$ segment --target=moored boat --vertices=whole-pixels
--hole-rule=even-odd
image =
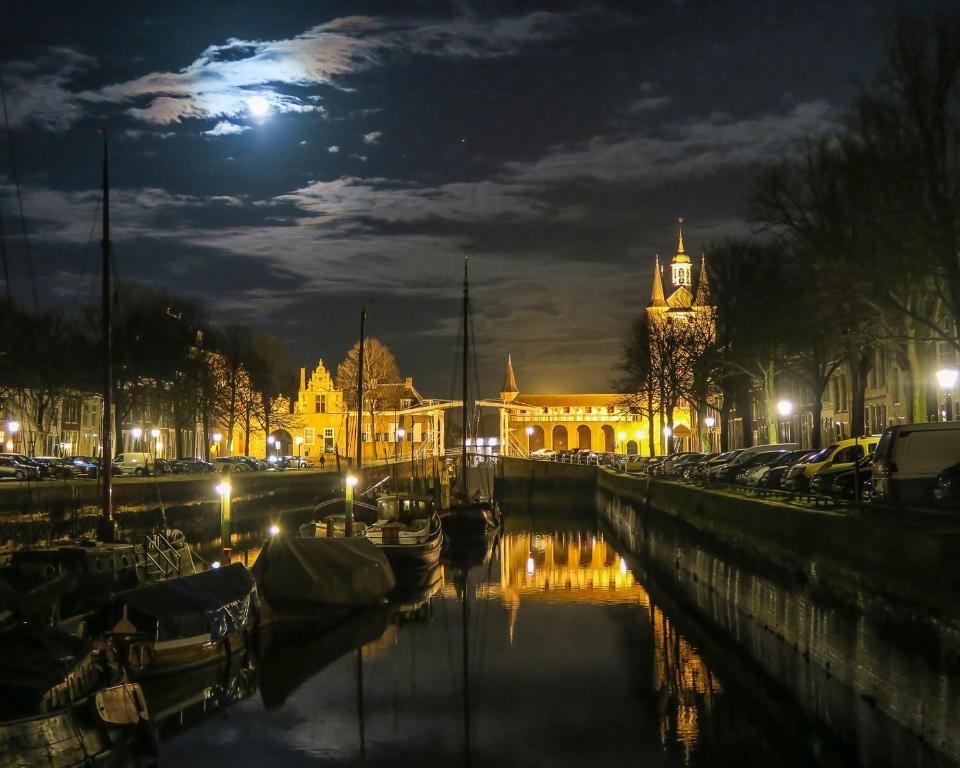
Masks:
[[[250,571],[241,564],[236,563],[197,574],[168,580],[115,594],[96,620],[105,643],[116,651],[118,657],[133,678],[176,673],[210,664],[219,663],[246,650],[250,631],[255,623],[259,605],[256,582]]]
[[[4,680],[0,700],[0,765],[4,768],[26,768],[30,766],[69,766],[108,765],[118,762],[128,750],[155,751],[155,741],[141,690],[137,684],[123,681],[118,667],[111,663],[103,651],[95,649],[90,641],[42,625],[17,625],[0,632],[0,679]]]
[[[266,542],[252,569],[266,604],[262,623],[267,624],[283,618],[314,613],[319,607],[346,610],[382,603],[395,584],[394,574],[384,554],[370,542],[363,538],[290,537],[276,536]]]

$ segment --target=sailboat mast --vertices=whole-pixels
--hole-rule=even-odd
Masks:
[[[365,311],[363,308],[361,312],[360,329],[360,334],[358,358],[357,389],[357,421],[356,444],[356,467],[358,471],[362,468],[362,434],[364,367],[364,355]]]
[[[103,414],[101,429],[101,517],[98,534],[99,540],[112,541],[114,537],[112,498],[112,442],[111,437],[113,373],[112,367],[111,258],[109,186],[108,165],[108,144],[106,131],[102,129],[103,141],[102,187],[102,248],[101,337],[102,342]]]
[[[468,272],[468,256],[464,255],[463,314],[464,343],[463,348],[462,375],[463,426],[461,445],[461,486],[464,502],[468,502],[467,473],[467,440],[469,420],[468,391],[469,328],[469,295]]]

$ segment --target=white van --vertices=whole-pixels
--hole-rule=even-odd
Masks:
[[[117,455],[113,462],[114,467],[119,468],[123,474],[146,475],[152,471],[153,467],[153,457],[151,453],[141,452],[129,452]]]
[[[882,503],[896,503],[906,505],[931,504],[932,492],[941,471],[960,462],[960,422],[934,422],[930,423],[899,425],[885,429],[876,449],[872,471],[872,500]]]

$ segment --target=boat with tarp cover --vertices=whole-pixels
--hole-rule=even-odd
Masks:
[[[255,624],[259,606],[256,582],[251,572],[239,562],[200,573],[140,587],[115,594],[98,618],[104,640],[116,653],[133,678],[169,674],[223,661],[246,650],[250,631]]]
[[[347,610],[382,603],[395,584],[394,574],[388,561],[377,547],[363,538],[325,538],[277,536],[266,542],[252,569],[265,604],[262,620],[266,624],[280,617],[312,612],[321,607]]]

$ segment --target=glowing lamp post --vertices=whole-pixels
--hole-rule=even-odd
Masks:
[[[134,449],[139,449],[139,442],[143,434],[143,430],[139,427],[134,427],[131,431],[131,435],[134,440]]]
[[[220,457],[220,444],[222,440],[222,433],[216,432],[211,435],[216,451],[217,456]]]
[[[304,441],[303,437],[299,435],[295,437],[295,442],[297,449],[297,470],[301,469],[301,456],[302,446]]]
[[[620,447],[620,453],[625,453],[625,448],[624,443],[627,437],[627,433],[624,431],[619,431],[617,435],[618,440]]]
[[[672,443],[671,438],[673,434],[673,430],[668,426],[664,426],[662,430],[666,447],[666,451],[667,455],[672,454]]]
[[[402,461],[403,447],[403,441],[406,434],[405,429],[401,427],[396,430],[395,458],[395,462]],[[399,457],[398,459],[397,452],[399,448]]]
[[[716,421],[715,417],[711,416],[707,416],[704,420],[704,422],[708,429],[712,429],[715,425]]]
[[[20,425],[18,421],[14,420],[10,420],[6,424],[7,431],[10,435],[10,439],[7,440],[6,447],[7,451],[12,451],[14,447],[14,440],[16,435],[20,429]]]
[[[777,404],[777,410],[780,416],[784,418],[788,418],[792,414],[793,410],[793,403],[788,400],[780,400]]]
[[[944,391],[944,406],[943,417],[945,421],[953,421],[952,392],[957,383],[959,373],[957,369],[947,368],[937,371],[937,379],[940,386]]]
[[[344,529],[345,537],[353,537],[353,492],[358,480],[356,476],[348,475],[345,480],[345,524]]]
[[[526,435],[527,441],[527,452],[528,458],[531,454],[531,440],[534,430],[532,426],[527,426],[524,431]]]
[[[229,564],[232,550],[231,531],[231,486],[229,482],[223,481],[216,486],[216,490],[220,498],[221,535],[222,559],[222,564]]]

